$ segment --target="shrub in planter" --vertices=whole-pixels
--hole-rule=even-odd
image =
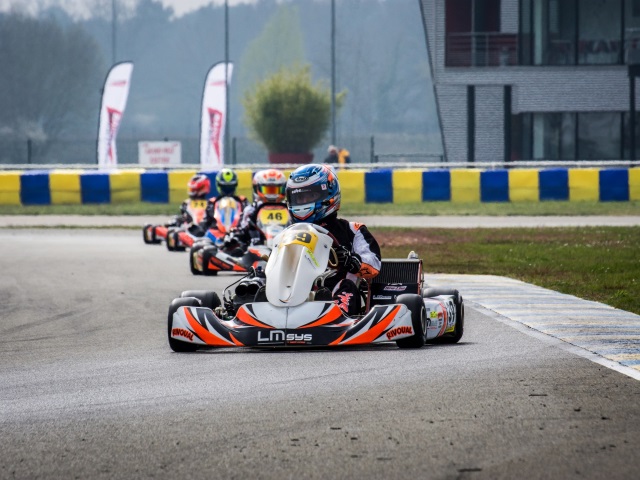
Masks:
[[[324,137],[329,126],[331,113],[331,93],[329,88],[321,82],[313,84],[311,79],[310,70],[308,66],[289,70],[283,69],[255,85],[253,89],[247,92],[244,97],[245,121],[250,135],[267,149],[272,163],[309,163],[313,157],[311,151]],[[336,99],[336,106],[341,106],[345,93],[341,92]]]

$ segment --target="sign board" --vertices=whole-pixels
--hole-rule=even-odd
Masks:
[[[151,166],[173,166],[181,164],[181,142],[160,141],[154,142],[138,142],[138,156],[140,165]]]

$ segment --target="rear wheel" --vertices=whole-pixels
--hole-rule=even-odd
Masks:
[[[166,246],[167,250],[171,251],[175,251],[175,241],[174,232],[172,229],[168,229],[166,237]]]
[[[425,343],[425,336],[427,320],[425,306],[421,296],[416,294],[402,294],[397,297],[396,302],[397,303],[405,305],[411,313],[412,323],[414,334],[410,337],[397,340],[396,343],[399,348],[421,348]]]
[[[172,338],[171,334],[173,326],[173,315],[177,312],[178,308],[186,306],[191,307],[197,307],[201,306],[199,301],[195,298],[192,297],[188,298],[175,298],[170,305],[168,313],[168,340],[170,348],[175,352],[183,353],[188,352],[195,352],[199,346],[194,344],[180,341]]]
[[[181,293],[181,298],[194,298],[200,301],[200,306],[214,310],[221,305],[220,299],[217,293],[213,291],[199,290],[195,290],[193,291],[185,291]]]
[[[464,329],[464,302],[462,297],[459,293],[457,289],[437,288],[425,288],[423,291],[423,296],[428,298],[443,295],[450,295],[454,297],[455,310],[456,314],[456,321],[454,331],[428,341],[429,343],[440,344],[451,344],[459,342],[463,335]]]

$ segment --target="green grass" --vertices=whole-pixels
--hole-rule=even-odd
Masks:
[[[425,271],[430,273],[487,274],[506,276],[582,298],[597,301],[625,310],[640,314],[640,227],[591,227],[587,228],[517,228],[511,229],[399,229],[379,228],[371,229],[381,245],[383,256],[404,258],[409,250],[415,250],[423,258]]]
[[[480,215],[500,216],[529,215],[640,215],[640,201],[620,202],[592,202],[546,201],[544,202],[492,203],[471,203],[429,202],[413,204],[366,204],[362,203],[356,204],[343,202],[340,212],[342,216],[363,215]],[[174,215],[178,210],[179,204],[163,204],[139,202],[128,204],[53,205],[37,206],[16,206],[0,205],[0,215],[62,215],[66,214],[83,215]]]

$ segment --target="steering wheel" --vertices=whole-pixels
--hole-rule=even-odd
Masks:
[[[337,252],[336,251],[332,246],[330,249],[330,253],[329,257],[328,266],[333,269],[337,269],[339,265]]]

